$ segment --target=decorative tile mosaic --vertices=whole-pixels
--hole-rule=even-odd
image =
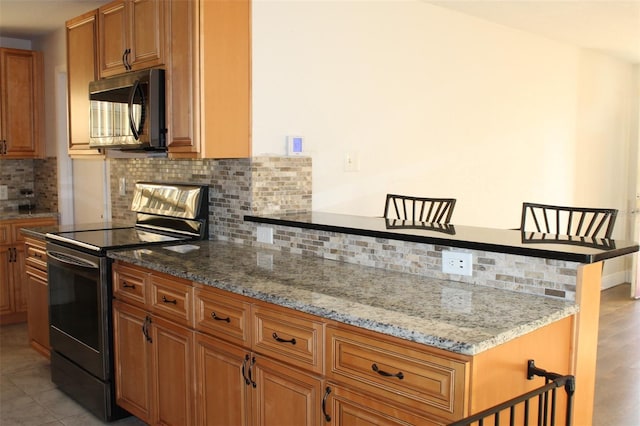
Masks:
[[[0,200],[0,211],[4,211],[8,212],[17,209],[19,204],[23,201],[20,197],[20,190],[25,189],[34,190],[34,160],[30,159],[17,159],[3,160],[0,160],[0,185],[7,185],[8,200]]]
[[[135,221],[135,216],[130,210],[131,201],[133,196],[133,186],[136,181],[177,182],[192,183],[209,185],[210,238],[231,241],[243,244],[251,244],[254,239],[253,232],[253,225],[244,222],[244,215],[252,213],[305,211],[311,209],[311,159],[307,157],[264,157],[246,159],[200,160],[178,160],[151,158],[139,159],[110,159],[110,180],[112,221],[131,223]],[[126,193],[123,197],[118,193],[119,176],[126,176],[127,180]]]
[[[446,247],[288,227],[274,226],[274,245],[256,242],[256,224],[243,222],[244,214],[262,214],[307,211],[312,209],[312,162],[310,157],[263,156],[248,159],[206,160],[133,159],[111,159],[111,172],[112,216],[114,221],[134,222],[135,216],[129,211],[134,181],[184,182],[208,184],[210,188],[210,239],[231,241],[236,243],[274,248],[289,253],[320,257],[327,259],[465,283],[571,300],[575,300],[577,263],[557,261],[470,250],[474,260],[472,277],[445,274],[441,272],[441,253]],[[118,176],[127,176],[127,188],[125,197],[118,194]]]
[[[274,246],[255,242],[257,246],[274,247],[284,252],[321,257],[342,262],[351,263],[470,284],[509,290],[530,294],[543,295],[575,301],[577,268],[579,264],[575,262],[558,261],[499,253],[462,249],[455,250],[473,253],[473,276],[451,275],[442,272],[442,251],[449,247],[400,241],[289,227],[268,225],[274,229]]]
[[[57,160],[54,156],[44,159],[38,159],[34,160],[34,187],[35,199],[39,209],[54,212],[58,211],[57,169]]]

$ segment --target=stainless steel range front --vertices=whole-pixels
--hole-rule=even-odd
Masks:
[[[208,187],[179,184],[137,183],[131,209],[136,212],[136,225],[127,227],[109,226],[99,229],[80,225],[76,231],[47,234],[51,353],[51,380],[62,390],[102,420],[109,421],[124,417],[129,414],[116,405],[113,361],[112,294],[111,262],[106,251],[168,242],[172,243],[208,238]]]

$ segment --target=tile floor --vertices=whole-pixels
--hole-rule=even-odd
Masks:
[[[54,426],[62,425],[69,426],[84,426],[103,425],[103,423],[57,389],[50,379],[49,363],[47,359],[29,347],[27,341],[27,329],[26,324],[0,326],[0,426],[12,426],[16,425],[31,426],[41,425]],[[132,417],[110,424],[120,426],[134,426],[145,425],[141,421]]]
[[[600,320],[600,335],[596,384],[595,410],[593,426],[640,426],[640,302],[629,299],[629,285],[622,285],[603,291]],[[22,425],[27,426],[45,425],[88,426],[104,424],[58,390],[50,381],[49,362],[27,345],[27,324],[0,326],[0,426]],[[139,426],[144,424],[138,419],[131,417],[110,424],[117,426]]]

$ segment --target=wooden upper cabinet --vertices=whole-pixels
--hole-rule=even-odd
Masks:
[[[251,156],[250,121],[251,87],[251,7],[250,0],[241,0],[219,1],[201,0],[202,22],[206,23],[200,30],[201,50],[202,54],[201,61],[203,73],[201,77],[201,105],[202,111],[201,136],[201,158],[239,158]]]
[[[97,34],[97,9],[66,22],[67,42],[67,59],[69,134],[69,155],[74,156],[97,155],[101,154],[98,150],[89,148],[90,131],[89,126],[90,105],[88,93],[88,87],[90,82],[98,79],[96,50]]]
[[[167,95],[169,134],[169,155],[175,158],[245,158],[251,156],[251,30],[251,0],[236,0],[222,1],[200,0],[191,2],[171,1],[169,25],[173,39],[170,44],[167,64],[168,78]]]
[[[166,71],[166,116],[168,132],[167,139],[168,151],[175,157],[197,158],[199,143],[199,95],[197,91],[199,74],[198,59],[198,48],[199,44],[198,33],[198,15],[199,9],[197,1],[170,1],[168,12],[168,29],[167,33],[172,35],[168,40],[168,49]]]
[[[101,78],[119,74],[129,71],[139,70],[164,64],[165,49],[165,9],[167,2],[163,0],[117,0],[98,8],[99,31],[98,42],[98,53],[99,73]]]
[[[20,49],[0,48],[0,158],[38,158],[44,156],[44,147],[42,137],[43,117],[43,61],[41,52]]]

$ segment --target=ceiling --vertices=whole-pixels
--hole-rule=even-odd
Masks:
[[[538,34],[558,41],[586,48],[597,49],[622,60],[633,63],[640,63],[640,0],[567,0],[563,1],[551,0],[422,0],[429,3],[454,10],[499,24]],[[61,28],[66,20],[106,3],[108,1],[84,0],[0,0],[0,37],[32,39]]]

